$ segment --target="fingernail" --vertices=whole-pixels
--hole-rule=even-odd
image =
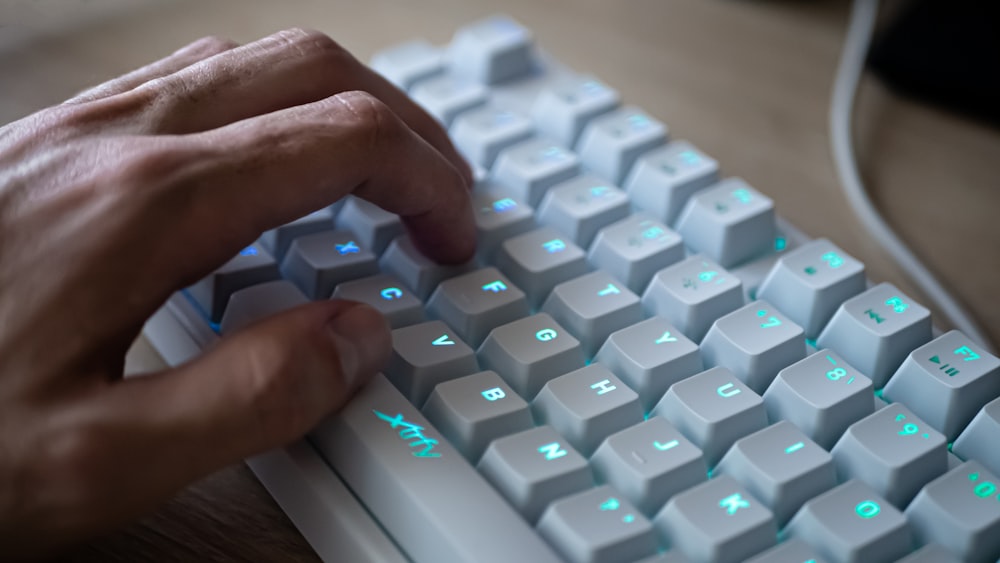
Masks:
[[[340,358],[342,374],[349,388],[356,388],[366,381],[382,368],[388,358],[391,348],[391,338],[388,326],[383,316],[371,307],[361,304],[351,304],[328,322],[328,327]]]

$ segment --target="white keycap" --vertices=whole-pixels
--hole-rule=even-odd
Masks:
[[[493,84],[517,77],[530,72],[533,66],[533,40],[529,31],[514,20],[506,16],[493,16],[462,27],[455,34],[451,42],[448,54],[452,71],[459,76],[486,84]]]
[[[407,288],[397,279],[388,275],[377,275],[339,284],[334,291],[332,298],[356,301],[368,304],[384,315],[394,329],[423,322],[425,320],[422,302]]]
[[[306,296],[293,284],[286,280],[276,280],[255,285],[242,289],[233,293],[220,324],[220,333],[226,335],[245,327],[254,322],[268,316],[308,303]]]
[[[663,316],[694,342],[700,342],[716,319],[737,309],[744,304],[741,281],[717,264],[702,256],[692,256],[657,272],[642,297],[642,305],[647,314]]]
[[[807,338],[815,339],[840,305],[846,300],[865,290],[865,269],[863,264],[845,253],[826,239],[817,239],[790,251],[779,259],[761,285],[756,296],[772,303],[793,321],[803,327]]]
[[[595,267],[605,270],[626,284],[629,289],[636,293],[642,293],[656,272],[683,259],[685,255],[681,237],[648,214],[640,213],[608,225],[599,231],[588,253],[588,261]]]
[[[783,541],[782,543],[746,561],[746,563],[817,563],[826,562],[818,554],[815,550],[803,541],[797,538]]]
[[[669,225],[673,224],[688,200],[694,193],[711,185],[718,181],[719,166],[717,161],[701,152],[687,141],[673,141],[666,145],[651,151],[640,157],[625,181],[624,186],[635,206],[648,212]]]
[[[488,183],[479,184],[471,195],[475,221],[477,229],[477,255],[481,260],[490,261],[499,245],[507,239],[529,231],[535,228],[533,209],[510,195],[506,190]]]
[[[334,230],[334,212],[329,208],[324,208],[273,229],[266,231],[259,237],[258,242],[280,263],[294,239],[301,236],[318,232]]]
[[[931,340],[931,323],[929,311],[889,283],[882,283],[843,303],[817,339],[817,347],[833,349],[852,365],[872,379],[876,389],[881,388],[913,349]]]
[[[474,266],[470,263],[455,265],[446,265],[440,264],[429,258],[417,248],[409,234],[397,237],[389,244],[379,261],[380,268],[385,272],[396,276],[422,300],[426,300],[442,281],[470,271]]]
[[[905,557],[897,560],[896,563],[962,563],[944,548],[937,544],[929,544]]]
[[[1000,396],[1000,360],[969,339],[961,332],[953,330],[914,350],[907,358],[886,385],[883,391],[883,397],[888,400],[904,403],[917,415],[947,437],[949,441],[954,440],[982,407],[991,400]]]
[[[471,161],[488,169],[492,167],[495,160],[502,150],[530,137],[533,132],[533,125],[529,119],[512,111],[491,105],[486,105],[464,112],[456,117],[450,129],[450,134],[455,145],[463,155]]]
[[[259,243],[255,243],[240,251],[237,255],[211,273],[188,288],[187,293],[213,322],[220,322],[231,295],[238,290],[258,284],[279,279],[281,275],[274,259]]]
[[[952,449],[954,453],[965,459],[974,459],[982,463],[995,474],[1000,475],[1000,450],[997,446],[996,437],[1000,435],[1000,397],[985,405],[955,441]]]
[[[586,168],[616,185],[621,185],[632,166],[640,156],[665,143],[668,137],[668,126],[635,107],[628,106],[604,114],[592,119],[583,132],[576,146],[576,150],[580,155]]]
[[[758,300],[720,318],[710,328],[701,345],[702,354],[707,367],[721,366],[726,367],[757,393],[762,394],[780,370],[806,357],[806,345],[802,329],[779,312],[767,302]]]
[[[776,232],[773,201],[738,178],[728,178],[691,196],[677,220],[676,229],[688,246],[714,260],[724,267],[733,267],[769,252],[774,242]]]
[[[453,76],[447,75],[430,78],[413,87],[410,93],[411,98],[441,122],[446,128],[450,126],[456,117],[465,111],[485,105],[488,99],[488,90],[480,84],[472,81],[462,80]]]
[[[337,285],[349,281],[378,274],[378,267],[375,254],[350,231],[325,231],[300,237],[294,240],[280,267],[283,276],[293,282],[311,299],[316,300],[329,298]]]
[[[587,124],[595,117],[615,109],[620,103],[619,93],[591,76],[577,76],[562,81],[542,91],[535,100],[531,115],[541,133],[568,147],[573,147]]]
[[[405,91],[421,80],[440,74],[444,69],[443,51],[424,40],[414,40],[380,51],[373,56],[370,63],[371,68]]]
[[[391,357],[385,369],[385,375],[410,402],[419,407],[424,403],[436,385],[442,382],[478,372],[479,368],[474,351],[454,333],[449,327],[440,321],[431,321],[393,330],[392,335],[393,348]]]
[[[359,243],[377,255],[381,255],[392,240],[405,233],[405,229],[399,217],[365,200],[353,196],[349,196],[336,219],[336,225],[338,229],[349,231],[355,235]]]
[[[600,229],[624,218],[629,215],[629,206],[627,197],[623,191],[610,185],[599,177],[588,174],[580,176],[554,186],[548,191],[539,208],[538,219],[541,223],[547,225],[568,236],[580,247],[587,249]]]
[[[549,314],[578,338],[587,357],[592,357],[608,338],[612,332],[637,323],[642,320],[642,311],[639,298],[607,273],[598,271],[587,274],[556,286],[544,303],[541,310]]]
[[[500,246],[495,259],[496,266],[508,276],[510,280],[526,294],[530,305],[534,307],[540,306],[544,300],[556,285],[584,274],[589,268],[582,250],[564,236],[547,227],[544,227],[509,239]]]
[[[495,268],[489,267],[465,274],[445,281],[440,284],[428,302],[428,312],[456,329],[461,338],[477,348],[494,328],[529,315],[530,311],[525,295]]]
[[[580,161],[576,155],[548,139],[536,138],[520,142],[503,150],[498,157],[494,168],[493,177],[494,181],[508,189],[516,199],[527,202],[530,206],[537,206],[549,188],[577,176],[580,172]]]

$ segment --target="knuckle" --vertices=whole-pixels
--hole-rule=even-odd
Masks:
[[[323,64],[339,68],[347,67],[356,64],[356,59],[343,47],[329,36],[319,31],[295,27],[278,32],[273,37],[285,48],[292,50],[298,55],[306,58],[317,59]]]
[[[195,53],[211,55],[231,50],[240,44],[230,39],[219,36],[204,36],[192,43],[191,48]]]
[[[346,109],[353,121],[351,125],[359,136],[366,139],[365,146],[371,150],[378,150],[397,143],[403,131],[400,120],[388,106],[372,94],[362,91],[351,91],[338,94],[332,98]],[[343,119],[338,119],[338,124],[343,124]]]

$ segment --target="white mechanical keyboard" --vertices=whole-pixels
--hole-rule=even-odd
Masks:
[[[563,67],[535,47],[529,30],[501,15],[463,27],[445,48],[414,40],[376,54],[371,64],[441,121],[478,174],[473,197],[479,236],[477,257],[465,266],[440,267],[418,253],[397,217],[354,197],[268,232],[212,275],[176,295],[148,322],[145,334],[170,364],[179,364],[248,320],[314,299],[345,298],[368,303],[384,313],[394,329],[391,363],[342,411],[323,422],[301,441],[246,461],[321,557],[327,561],[511,562],[883,562],[997,561],[1000,552],[1000,361],[960,332],[934,332],[928,310],[890,284],[868,282],[863,264],[826,239],[811,240],[776,216],[774,201],[741,179],[725,177],[714,159],[673,135],[664,122],[624,102],[611,86]]]

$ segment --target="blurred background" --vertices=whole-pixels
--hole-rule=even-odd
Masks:
[[[377,50],[416,36],[444,44],[459,26],[495,12],[507,13],[535,32],[537,44],[576,70],[591,72],[620,91],[625,99],[670,124],[672,137],[688,140],[720,161],[725,175],[740,176],[776,201],[778,212],[812,237],[827,237],[865,263],[872,281],[889,281],[936,310],[857,224],[841,193],[830,154],[828,115],[831,87],[847,21],[849,2],[838,0],[631,0],[623,3],[604,0],[296,0],[281,2],[258,0],[3,0],[0,4],[0,125],[57,102],[80,90],[158,58],[201,36],[218,35],[245,42],[292,25],[324,30],[365,61]],[[982,93],[995,86],[1000,49],[989,52],[990,31],[998,21],[953,9],[966,17],[955,22],[932,17],[888,44],[876,42],[879,68],[894,84],[914,88],[905,77],[932,76],[939,92],[905,97],[869,72],[862,83],[855,119],[855,142],[861,174],[877,206],[905,241],[974,313],[996,342],[1000,342],[1000,131],[988,121],[1000,102],[955,110],[923,101],[961,88]],[[289,525],[245,469],[240,466],[202,483],[148,519],[122,533],[90,545],[74,557],[110,560],[126,546],[153,545],[171,538],[210,535],[199,540],[222,553],[239,543],[261,542],[258,532]],[[897,0],[882,6],[880,25],[883,40],[888,34],[913,2]],[[158,359],[140,344],[130,359],[133,366],[156,366]],[[940,50],[955,37],[979,38],[962,54]],[[274,560],[302,546],[286,538],[275,542]],[[935,3],[972,10],[974,2]],[[221,510],[215,505],[240,504],[238,511]],[[939,314],[935,323],[948,329]]]

